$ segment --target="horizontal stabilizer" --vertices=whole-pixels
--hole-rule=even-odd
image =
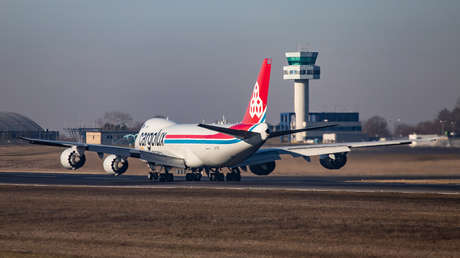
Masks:
[[[278,131],[270,133],[271,134],[267,137],[269,138],[278,137],[280,136],[292,134],[302,132],[313,130],[316,130],[331,127],[337,126],[337,124],[324,124],[317,126],[313,126],[300,129],[292,130]]]
[[[253,136],[259,135],[258,133],[247,131],[234,129],[222,127],[215,126],[211,125],[203,124],[198,124],[198,126],[204,128],[218,132],[233,136],[234,137],[241,139],[247,139]]]

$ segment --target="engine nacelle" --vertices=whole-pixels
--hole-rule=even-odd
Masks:
[[[105,171],[109,174],[118,175],[120,175],[126,172],[128,168],[128,160],[115,155],[109,155],[104,159],[103,163],[103,167]]]
[[[324,168],[331,169],[339,169],[343,167],[346,164],[347,160],[347,153],[333,153],[335,154],[321,155],[320,158],[320,163]]]
[[[271,173],[275,168],[275,161],[270,161],[272,162],[262,163],[263,164],[250,165],[249,167],[252,173],[262,176],[263,175],[267,175]]]
[[[82,153],[80,154],[79,152],[72,148],[68,148],[61,153],[60,160],[62,166],[67,169],[71,169],[75,170],[80,168],[84,165],[86,161],[86,156]]]

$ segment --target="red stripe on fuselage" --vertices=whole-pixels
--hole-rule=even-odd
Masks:
[[[165,138],[168,139],[232,139],[236,137],[233,137],[233,136],[221,133],[215,133],[217,134],[205,135],[177,135],[167,134]],[[229,126],[230,129],[243,130],[247,131],[254,125],[252,124],[237,124],[230,127]]]
[[[235,137],[232,137],[232,136],[219,133],[218,134],[210,135],[174,135],[168,134],[166,135],[166,139],[207,139],[231,139]]]

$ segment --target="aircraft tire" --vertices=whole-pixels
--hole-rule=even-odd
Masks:
[[[193,175],[193,180],[196,181],[200,181],[202,176],[200,175],[202,174],[196,173],[194,174]]]
[[[218,173],[216,177],[217,177],[217,181],[225,181],[225,177],[224,174],[220,173]]]
[[[158,177],[158,173],[153,172],[149,172],[147,178],[148,176],[148,179],[152,181],[157,180],[158,180],[159,176]]]

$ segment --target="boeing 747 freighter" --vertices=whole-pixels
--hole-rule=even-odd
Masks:
[[[254,86],[244,117],[240,123],[224,126],[204,124],[177,124],[170,120],[159,118],[153,118],[145,121],[136,138],[134,148],[72,142],[22,138],[33,144],[67,147],[60,156],[60,160],[63,167],[75,170],[80,168],[86,163],[85,152],[89,151],[96,152],[103,161],[104,170],[109,174],[120,175],[127,171],[129,157],[144,160],[150,169],[149,179],[162,181],[174,181],[170,168],[177,168],[187,171],[185,180],[194,181],[199,181],[204,172],[211,181],[241,181],[240,169],[248,170],[257,175],[269,175],[275,168],[275,161],[280,159],[280,154],[288,154],[309,160],[310,156],[320,156],[320,164],[327,169],[338,169],[344,166],[347,161],[347,153],[355,148],[407,144],[411,144],[411,140],[380,141],[309,145],[300,145],[280,147],[261,148],[269,138],[332,126],[331,124],[294,130],[271,132],[266,122],[267,104],[271,66],[271,59],[266,58],[263,62],[260,72]]]

